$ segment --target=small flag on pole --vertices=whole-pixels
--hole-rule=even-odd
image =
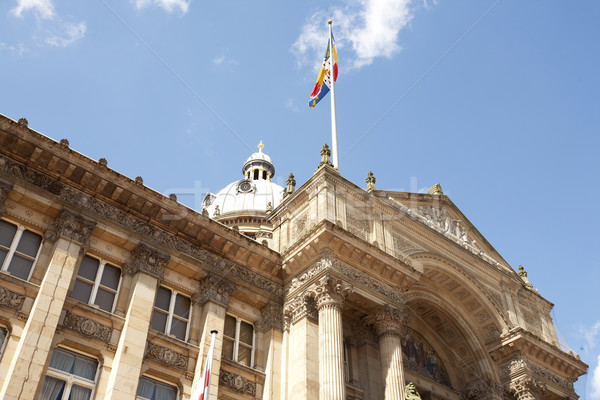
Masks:
[[[194,393],[191,397],[192,400],[209,400],[210,388],[210,378],[212,370],[212,365],[215,342],[216,334],[219,333],[215,330],[212,330],[211,333],[212,337],[212,341],[209,350],[205,364],[204,369],[202,376]]]
[[[332,35],[328,44],[324,60],[318,75],[317,81],[310,96],[309,107],[312,108],[323,98],[329,93],[331,86],[331,76],[330,71],[333,70],[333,76],[334,82],[337,81],[338,70],[337,57],[335,46]],[[333,57],[330,56],[330,48],[333,55]],[[332,58],[333,60],[333,66],[332,63]]]

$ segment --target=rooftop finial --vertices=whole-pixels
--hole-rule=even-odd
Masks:
[[[262,142],[262,140],[261,140],[258,146],[257,146],[259,150],[260,153],[262,153],[264,146]]]

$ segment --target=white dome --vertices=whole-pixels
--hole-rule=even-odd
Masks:
[[[211,218],[216,217],[222,218],[228,215],[234,216],[244,214],[249,215],[266,214],[268,203],[271,203],[271,209],[277,208],[283,196],[284,189],[280,186],[267,180],[251,180],[243,179],[231,183],[215,195],[210,203],[206,208]],[[218,215],[215,215],[215,211],[218,207]]]
[[[268,163],[272,164],[272,162],[271,157],[266,154],[261,152],[258,152],[254,153],[247,159],[245,164],[251,161],[257,160],[264,161],[268,162]]]

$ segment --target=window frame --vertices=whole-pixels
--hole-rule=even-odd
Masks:
[[[44,238],[42,234],[28,228],[22,224],[13,220],[4,218],[0,218],[0,221],[16,226],[17,230],[13,237],[10,245],[7,249],[7,253],[3,262],[0,266],[0,271],[18,279],[24,280],[23,279],[9,272],[8,269],[12,261],[22,237],[24,231],[28,231],[41,237],[39,246],[32,264],[26,282],[30,281],[38,261],[44,242]],[[31,256],[20,253],[19,252],[18,255],[31,261]],[[0,247],[4,249],[4,245]]]
[[[61,400],[68,400],[71,392],[72,387],[74,384],[86,388],[91,389],[90,399],[94,399],[96,387],[98,383],[98,379],[101,368],[101,363],[99,359],[67,347],[57,346],[50,355],[51,358],[53,353],[58,349],[97,361],[96,374],[95,372],[94,381],[90,381],[85,378],[50,367],[49,364],[44,375],[44,379],[42,382],[42,388],[44,384],[46,376],[48,376],[65,382],[63,394]]]
[[[192,299],[190,296],[164,285],[159,285],[156,291],[150,324],[151,329],[182,341],[187,342],[189,339],[189,335],[193,309],[192,304]],[[183,296],[189,300],[189,311],[187,320],[185,320],[174,312],[176,303],[177,295]],[[169,300],[169,310],[165,310],[156,306],[159,290],[161,288],[171,291],[171,296]],[[184,339],[178,338],[175,334],[171,334],[172,323],[174,318],[181,321],[186,321],[186,330]],[[168,315],[165,324],[165,330],[161,331],[157,330],[152,327],[152,322],[155,312]]]
[[[8,327],[4,325],[0,325],[0,330],[4,330],[6,332],[4,340],[0,345],[0,361],[2,358],[3,354],[5,350],[10,337],[11,332],[8,328]]]
[[[255,365],[256,361],[255,359],[256,347],[256,329],[253,323],[245,319],[237,317],[236,315],[230,314],[226,314],[225,318],[229,317],[234,318],[236,322],[235,329],[235,338],[226,335],[224,329],[223,336],[223,341],[228,340],[233,340],[233,358],[229,361],[232,361],[249,368],[255,369]],[[240,334],[240,328],[242,322],[249,324],[252,328],[252,345],[248,347],[248,344],[242,342],[242,347],[250,348],[251,352],[250,357],[250,365],[246,365],[238,361],[240,342],[241,342],[239,338]],[[225,359],[229,359],[224,357]]]
[[[148,400],[148,399],[144,397],[140,397],[138,394],[139,387],[141,379],[143,378],[168,386],[172,387],[176,389],[176,400],[181,398],[180,397],[180,393],[181,393],[179,386],[170,382],[161,379],[157,379],[156,377],[144,374],[139,377],[138,381],[138,385],[136,389],[136,395],[135,399],[138,400]]]
[[[84,303],[109,313],[114,314],[120,292],[122,282],[123,272],[122,268],[101,258],[88,253],[86,253],[79,264],[79,268],[75,277],[75,281],[73,285],[73,289],[71,295],[74,299],[73,295],[75,283],[78,279],[84,282],[92,285],[92,290],[90,293],[88,301]],[[104,272],[104,268],[106,264],[120,270],[119,280],[116,291],[114,292],[115,296],[110,311],[105,310],[98,305],[94,303],[98,292],[98,289],[101,285],[101,280]],[[93,282],[86,278],[79,275],[79,269],[83,260],[86,256],[93,259],[97,260],[99,263],[95,278]],[[112,289],[102,285],[102,289],[112,292]],[[82,300],[76,299],[78,301],[83,302]]]

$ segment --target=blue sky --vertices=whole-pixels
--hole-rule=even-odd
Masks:
[[[555,303],[554,318],[567,343],[590,365],[590,372],[575,385],[583,399],[600,399],[600,369],[592,376],[600,358],[600,264],[598,260],[600,208],[592,202],[599,197],[599,138],[600,3],[596,1],[437,0],[286,1],[110,0],[77,1],[55,0],[7,0],[0,2],[0,113],[12,118],[28,117],[30,127],[56,140],[68,137],[72,148],[94,159],[105,157],[110,167],[130,177],[141,175],[148,186],[162,193],[178,192],[182,201],[194,208],[207,190],[215,192],[241,175],[241,165],[261,139],[276,165],[276,181],[282,184],[290,171],[300,184],[308,179],[318,164],[321,144],[331,142],[329,100],[310,110],[307,103],[326,44],[327,19],[333,17],[340,69],[336,90],[341,174],[364,188],[367,171],[374,171],[378,189],[421,191],[439,182],[453,201],[514,268],[523,263],[533,284],[544,297]]]

